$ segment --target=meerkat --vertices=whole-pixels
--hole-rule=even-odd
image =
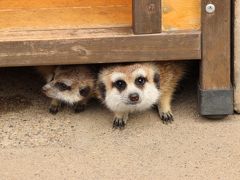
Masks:
[[[37,68],[38,71],[42,73],[46,80],[47,84],[43,86],[42,91],[47,97],[52,98],[51,104],[49,110],[50,113],[54,114],[58,113],[62,103],[68,104],[74,107],[75,112],[78,113],[84,110],[87,103],[89,99],[93,97],[95,93],[96,75],[89,66],[85,65],[76,65],[74,66],[57,66],[52,68],[48,67]]]
[[[117,128],[122,129],[126,125],[128,118],[129,113],[136,111],[142,111],[146,110],[150,108],[155,104],[157,104],[160,96],[159,87],[160,89],[160,76],[158,68],[154,64],[150,63],[136,63],[132,64],[113,65],[105,68],[99,71],[97,86],[97,90],[99,99],[114,113],[113,124],[113,128]]]
[[[171,123],[174,119],[171,108],[171,104],[173,97],[175,91],[179,82],[183,77],[186,71],[187,66],[185,62],[160,62],[155,65],[158,67],[160,75],[160,91],[161,97],[160,95],[159,101],[157,105],[160,118],[163,122],[165,124]]]
[[[114,113],[113,128],[118,128],[122,129],[126,125],[128,118],[129,113],[136,111],[142,111],[150,108],[155,105],[157,105],[160,118],[163,122],[165,124],[171,123],[173,121],[173,117],[171,108],[171,104],[172,98],[178,83],[182,78],[184,74],[186,66],[185,63],[167,62],[160,62],[155,64],[153,63],[138,63],[127,65],[115,65],[105,68],[101,70],[98,77],[97,88],[98,96],[107,107],[109,109]]]

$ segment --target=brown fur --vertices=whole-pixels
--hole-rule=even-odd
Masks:
[[[182,62],[160,62],[156,64],[159,69],[160,73],[160,89],[161,95],[158,107],[161,118],[162,119],[165,117],[162,117],[169,113],[171,117],[172,110],[171,109],[171,103],[173,96],[174,93],[179,82],[182,78],[185,73],[186,69],[186,63]]]
[[[107,66],[107,67],[102,69],[99,75],[98,79],[99,83],[102,82],[104,82],[106,90],[108,90],[112,89],[112,85],[111,76],[114,72],[118,72],[129,75],[135,70],[139,68],[143,68],[147,73],[147,77],[154,77],[154,74],[150,74],[153,72],[149,70],[153,68],[154,68],[154,72],[157,73],[158,73],[158,68],[152,63],[138,63],[134,64],[131,64],[133,65],[129,67],[128,64],[126,64]],[[129,82],[133,81],[132,76],[127,76],[126,79],[123,79],[127,82]],[[97,87],[97,94],[98,98],[103,100],[101,96],[100,97],[99,87]],[[155,79],[151,78],[149,80],[150,82],[154,82],[152,81]]]
[[[47,84],[43,88],[45,95],[53,99],[50,108],[50,112],[54,114],[58,112],[58,111],[61,106],[61,101],[75,106],[75,112],[79,112],[84,109],[84,107],[87,103],[89,99],[95,95],[95,89],[96,77],[95,73],[91,70],[89,66],[81,65],[74,65],[70,66],[55,66],[55,69],[50,67],[38,67],[37,70],[45,77],[49,77],[49,74],[53,74],[53,78],[48,82],[46,78]],[[66,83],[70,85],[68,90],[61,90],[55,86],[59,83]],[[83,92],[80,91],[83,90]]]
[[[179,82],[182,78],[186,70],[186,64],[183,62],[160,62],[156,63],[136,63],[135,65],[128,67],[130,66],[124,65],[114,65],[106,68],[102,70],[100,74],[98,79],[99,83],[103,82],[105,86],[106,91],[110,91],[112,87],[111,76],[113,72],[120,72],[124,74],[131,74],[135,69],[140,67],[145,69],[147,73],[151,72],[149,68],[153,68],[155,69],[154,73],[159,73],[160,77],[160,91],[161,95],[159,100],[158,107],[160,117],[163,121],[166,124],[173,121],[173,117],[171,108],[171,104],[173,96]],[[98,97],[100,97],[100,99],[104,100],[104,97],[101,97],[99,92],[101,92],[98,88]],[[131,76],[127,76],[128,79],[124,79],[127,81],[132,81]],[[154,78],[149,80],[154,82]],[[151,78],[154,75],[150,75]],[[156,77],[157,81],[159,77]]]
[[[159,95],[159,70],[154,63],[132,63],[128,64],[120,64],[122,65],[117,64],[104,67],[100,72],[98,77],[97,88],[98,96],[107,107],[114,113],[113,124],[113,128],[117,128],[122,129],[126,125],[128,118],[129,113],[136,111],[143,111],[149,108],[156,103],[157,103]],[[137,97],[137,102],[140,98],[142,100],[135,105],[131,105],[131,93]],[[140,76],[139,77],[144,76],[144,83],[138,85],[136,82],[136,78],[138,78],[138,71]],[[121,87],[116,87],[115,83],[120,80],[127,84],[121,90]],[[152,98],[148,99],[144,92],[145,90],[153,95],[154,92],[154,96]],[[110,91],[114,91],[117,95],[115,97]],[[118,76],[118,73],[123,75],[125,77]],[[128,87],[134,89],[129,91]],[[142,93],[138,92],[142,91]]]
[[[90,86],[92,91],[93,89],[95,94],[95,85],[96,79],[94,73],[86,66],[59,66],[58,68],[55,72],[56,81],[60,81],[62,79],[67,79],[72,81],[73,83],[74,81],[73,86],[77,86],[77,85],[81,84],[81,86]]]

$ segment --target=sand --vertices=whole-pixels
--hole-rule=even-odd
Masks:
[[[195,80],[187,79],[181,91],[176,95],[173,105],[175,120],[173,124],[167,126],[161,123],[155,110],[150,110],[144,113],[132,114],[125,129],[121,131],[112,129],[112,114],[96,101],[91,102],[86,111],[79,114],[74,114],[71,108],[65,108],[55,116],[48,113],[49,99],[43,96],[40,91],[42,83],[38,76],[26,68],[18,69],[1,69],[0,75],[0,179],[20,180],[37,179],[120,179],[202,179],[239,179],[240,173],[240,117],[236,115],[227,117],[222,120],[209,120],[199,116],[197,109],[197,97]]]

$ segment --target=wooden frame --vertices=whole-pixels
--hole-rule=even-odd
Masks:
[[[138,61],[184,60],[202,59],[201,63],[199,95],[200,111],[201,115],[222,115],[231,114],[233,110],[232,90],[231,86],[230,73],[230,17],[231,9],[229,0],[202,0],[202,27],[201,31],[188,31],[162,32],[161,17],[161,0],[133,0],[133,28],[121,27],[82,29],[42,30],[28,30],[23,31],[19,30],[4,31],[0,31],[0,66],[4,67],[9,66],[26,66],[39,65],[62,64],[101,63],[108,63]],[[206,13],[206,5],[210,3],[214,4],[216,8],[216,12],[210,13]]]
[[[134,33],[137,34],[157,33],[160,33],[162,25],[161,24],[161,1],[159,0],[133,0],[133,25]]]
[[[5,38],[0,41],[0,66],[17,66],[40,65],[63,64],[92,63],[126,62],[129,61],[147,61],[170,60],[189,59],[189,60],[201,58],[200,36],[200,32],[177,32],[146,35],[135,36],[130,28],[111,28],[106,29],[101,29],[67,30],[59,30],[23,32],[19,34],[12,32],[5,34]],[[178,47],[181,42],[182,46]],[[94,37],[90,36],[94,33]],[[12,37],[14,37],[14,41],[12,41]]]
[[[200,75],[200,87],[199,91],[200,109],[200,113],[203,115],[227,115],[233,113],[233,92],[231,82],[231,54],[230,50],[231,44],[231,1],[227,0],[202,0],[202,46],[201,50],[202,52],[202,57]],[[213,4],[216,8],[214,12],[208,13],[206,9],[208,4]]]

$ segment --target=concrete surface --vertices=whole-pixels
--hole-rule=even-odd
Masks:
[[[30,71],[23,69],[18,70],[0,70],[0,77],[0,176],[0,180],[57,179],[135,179],[215,179],[239,179],[240,171],[240,116],[230,116],[222,120],[208,120],[200,117],[196,111],[196,93],[194,80],[186,80],[183,90],[175,98],[174,106],[175,122],[171,125],[163,125],[159,120],[157,113],[153,110],[143,113],[132,115],[125,130],[121,131],[112,129],[112,114],[96,102],[92,102],[86,111],[80,114],[75,114],[69,109],[65,109],[56,116],[51,115],[47,111],[49,100],[42,95],[39,91],[41,84],[40,79]]]

